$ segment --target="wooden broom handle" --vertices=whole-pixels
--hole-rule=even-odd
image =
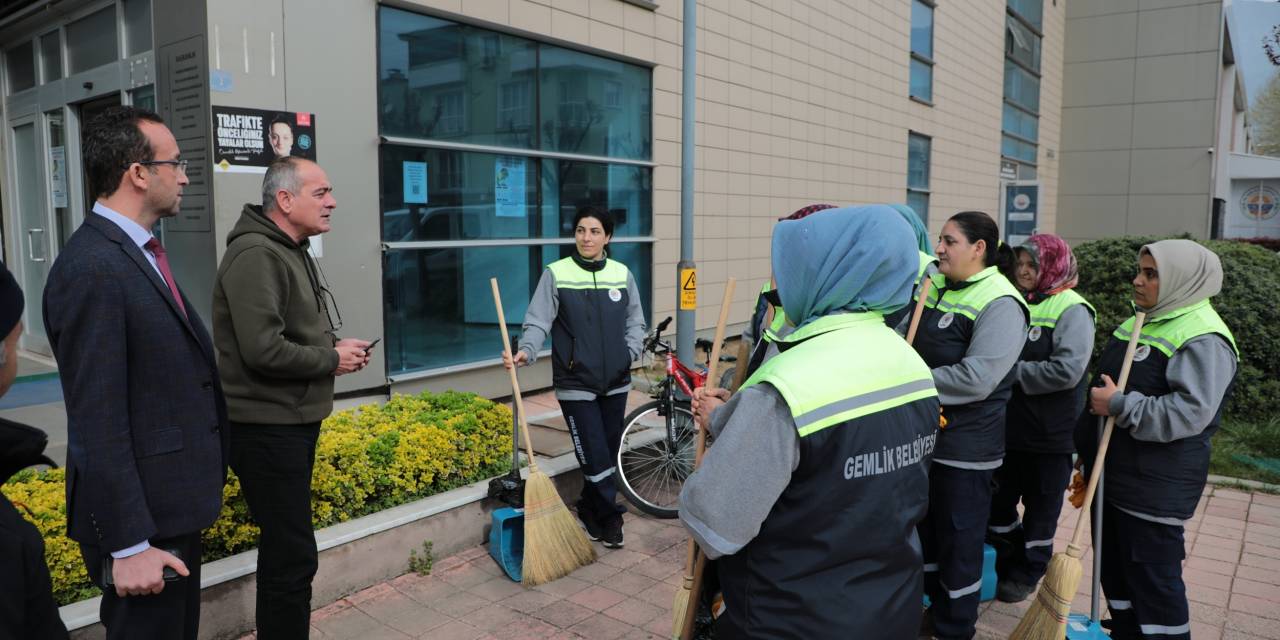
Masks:
[[[697,606],[697,600],[701,585],[702,574],[706,559],[704,554],[699,551],[692,537],[689,538],[685,574],[692,577],[690,599],[680,631],[680,639],[687,640],[691,637]],[[714,389],[718,382],[717,371],[733,293],[736,286],[736,278],[730,277],[726,284],[714,337],[706,381],[703,388]],[[695,470],[700,466],[705,452],[705,430],[697,428]],[[739,362],[737,366],[745,366],[745,363]]]
[[[1083,540],[1084,525],[1088,520],[1088,515],[1105,462],[1110,440],[1116,420],[1116,416],[1108,416],[1094,461],[1081,510],[1081,514],[1069,545],[1079,548]],[[1116,393],[1124,392],[1137,346],[1145,319],[1145,313],[1140,311],[1136,313],[1131,335],[1125,352],[1119,379],[1116,383]]]
[[[916,303],[914,309],[908,331],[906,335],[906,340],[909,345],[913,344],[926,301],[930,293],[932,283],[932,279],[926,275],[921,282],[918,298]]]
[[[524,408],[516,371],[516,364],[511,351],[510,338],[508,332],[497,279],[492,277],[490,281],[501,334],[504,355],[506,359],[511,361],[512,365],[509,371],[514,400],[519,420],[521,435],[525,444],[531,473],[538,471],[535,460]]]

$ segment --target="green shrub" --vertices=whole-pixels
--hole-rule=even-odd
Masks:
[[[1224,280],[1222,292],[1212,299],[1213,304],[1235,336],[1241,358],[1234,389],[1226,408],[1227,415],[1243,421],[1264,422],[1275,415],[1280,392],[1280,307],[1275,294],[1280,290],[1280,256],[1261,247],[1237,241],[1201,241],[1203,245],[1218,254],[1223,264]],[[1074,249],[1079,264],[1080,282],[1077,290],[1098,309],[1095,357],[1118,325],[1132,314],[1132,280],[1135,275],[1139,248],[1158,238],[1142,237],[1123,237],[1086,243]]]
[[[312,480],[313,525],[317,529],[505,473],[511,456],[511,409],[471,394],[452,392],[416,396],[396,396],[384,405],[372,404],[333,414],[322,423]],[[40,472],[23,471],[0,488],[38,528],[44,537],[55,597],[60,605],[95,596],[99,591],[90,583],[76,544],[67,537],[63,469]],[[223,506],[219,519],[202,534],[205,562],[253,548],[258,536],[234,473],[223,489]]]

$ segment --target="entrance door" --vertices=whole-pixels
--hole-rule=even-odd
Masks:
[[[81,148],[83,148],[83,133],[89,123],[104,110],[113,106],[118,106],[122,103],[118,91],[109,94],[77,105],[81,136]],[[83,193],[85,200],[84,212],[86,216],[92,210],[95,197],[89,184],[87,174],[82,172],[84,183]],[[78,165],[84,167],[83,159]]]
[[[15,198],[20,224],[14,244],[18,247],[18,267],[25,296],[24,329],[21,343],[24,349],[51,356],[51,351],[45,335],[42,311],[42,296],[53,254],[52,237],[57,233],[51,224],[51,216],[45,204],[42,170],[44,163],[37,160],[42,157],[35,116],[12,123],[12,165],[15,169]]]

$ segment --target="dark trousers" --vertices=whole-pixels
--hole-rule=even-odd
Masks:
[[[993,470],[974,470],[951,467],[934,461],[930,468],[930,490],[928,511],[925,518],[917,527],[922,546],[925,566],[925,592],[930,598],[936,638],[968,640],[974,636],[980,598],[985,530],[991,503]]]
[[[588,401],[558,401],[570,430],[576,456],[581,467],[584,478],[582,493],[577,506],[579,516],[603,525],[625,513],[626,508],[618,504],[616,498],[615,470],[628,394],[603,395]]]
[[[196,640],[198,635],[200,608],[200,591],[201,545],[199,532],[171,538],[149,540],[153,547],[176,551],[190,572],[189,576],[165,583],[161,593],[153,595],[119,597],[114,589],[103,586],[102,566],[110,552],[96,546],[81,544],[81,553],[91,580],[104,589],[100,607],[100,619],[106,630],[106,640]]]
[[[311,584],[318,567],[318,554],[312,525],[311,480],[320,424],[286,425],[247,424],[231,422],[231,466],[238,477],[251,514],[261,530],[258,553],[256,613],[257,637],[261,640],[304,639],[309,636],[312,588]]]
[[[1101,581],[1112,619],[1111,638],[1118,640],[1144,638],[1158,638],[1162,640],[1190,639],[1189,609],[1182,577],[1182,562],[1185,556],[1183,526],[1154,523],[1128,514],[1107,503],[1104,508]]]
[[[997,572],[1000,579],[1034,586],[1044,574],[1053,552],[1054,538],[1066,488],[1069,483],[1072,464],[1070,454],[1045,454],[1008,451],[1002,466],[995,473],[996,490],[993,496],[987,535],[997,550]],[[1019,520],[1017,505],[1021,500],[1025,512]]]

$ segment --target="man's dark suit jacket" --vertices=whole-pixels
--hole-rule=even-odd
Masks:
[[[209,335],[196,314],[194,305],[183,297],[189,320],[183,317],[166,284],[122,228],[92,212],[62,250],[49,273],[43,303],[46,331],[59,366],[68,420],[67,494],[68,536],[109,554],[147,540],[196,533],[212,524],[220,512],[227,446],[226,410]]]

